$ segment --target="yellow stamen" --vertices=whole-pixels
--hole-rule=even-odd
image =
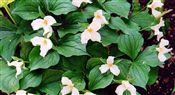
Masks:
[[[98,19],[101,19],[103,17],[100,15],[96,15],[97,20]]]
[[[107,64],[109,68],[113,66],[113,64],[111,63],[109,63]]]
[[[48,25],[48,21],[46,20],[44,20],[43,23],[44,25]]]
[[[87,31],[89,32],[93,32],[93,29],[92,28],[88,28]]]

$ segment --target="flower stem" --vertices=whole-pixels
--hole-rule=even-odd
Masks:
[[[10,10],[8,6],[6,6],[4,7],[11,20],[12,20],[15,25],[16,23],[12,16],[10,12]]]

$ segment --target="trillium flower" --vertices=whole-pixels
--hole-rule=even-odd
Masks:
[[[159,41],[162,36],[163,38],[163,32],[160,32],[160,28],[163,26],[165,26],[163,18],[160,18],[160,20],[159,24],[156,25],[151,27],[152,30],[154,30],[154,35],[157,35],[157,40]]]
[[[103,11],[101,10],[96,10],[98,11],[94,12],[94,16],[96,17],[93,18],[93,22],[98,22],[102,24],[108,24],[108,22],[105,17],[104,15],[103,17]]]
[[[100,68],[99,68],[102,74],[107,72],[109,69],[111,73],[112,71],[112,74],[115,74],[113,75],[118,76],[120,74],[120,70],[119,70],[118,66],[113,64],[114,62],[114,58],[116,57],[110,56],[107,58],[107,64],[101,65]]]
[[[167,49],[165,46],[169,45],[169,41],[164,39],[161,39],[160,43],[158,48],[155,49],[158,51],[158,57],[161,62],[163,62],[167,60],[166,56],[164,55],[167,53],[171,51],[172,49],[173,48]]]
[[[37,19],[32,22],[31,25],[33,29],[34,30],[38,30],[42,28],[44,29],[44,31],[43,35],[45,36],[46,35],[48,39],[52,34],[53,30],[51,26],[52,25],[56,23],[56,20],[51,16],[45,16],[44,19]]]
[[[86,3],[93,3],[89,0],[72,0],[72,4],[77,7],[80,7],[83,2]]]
[[[101,42],[101,37],[99,33],[97,31],[101,28],[101,24],[98,22],[92,22],[88,27],[81,35],[81,42],[82,44],[86,44],[88,41],[89,40],[91,39],[93,41]]]
[[[27,91],[23,90],[22,90],[18,90],[16,93],[16,95],[33,95],[35,94],[27,93]]]
[[[97,95],[91,92],[87,92],[83,95]]]
[[[12,66],[16,67],[16,76],[14,77],[18,78],[16,77],[21,74],[22,70],[22,67],[24,63],[23,61],[15,61],[9,62],[7,61],[8,66]]]
[[[64,86],[61,91],[61,94],[64,95],[68,94],[72,92],[72,94],[70,95],[79,95],[79,93],[78,89],[74,87],[74,85],[70,79],[66,77],[62,77],[61,82],[63,86],[64,84]]]
[[[129,91],[131,95],[136,95],[136,88],[127,81],[122,81],[122,84],[117,87],[115,91],[117,95],[123,95],[124,91],[127,90]]]
[[[148,4],[149,9],[150,7],[153,15],[153,16],[157,17],[156,18],[160,16],[161,14],[162,13],[158,11],[155,9],[159,7],[160,9],[164,4],[160,1],[162,0],[153,0],[153,1],[149,6]]]
[[[41,37],[35,36],[37,37],[32,38],[31,41],[34,47],[35,46],[40,46],[40,54],[42,57],[46,57],[45,56],[50,49],[51,49],[53,45],[50,39],[42,37]]]

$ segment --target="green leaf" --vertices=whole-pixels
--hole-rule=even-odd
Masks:
[[[128,18],[128,16],[130,9],[130,4],[125,0],[111,0],[113,1],[109,1],[105,3],[104,4],[106,10],[112,13],[115,13],[126,18]]]
[[[94,43],[92,44],[87,46],[87,52],[93,57],[106,57],[107,56],[107,52],[106,48],[101,45],[103,44],[98,43]]]
[[[138,25],[135,23],[131,21],[124,19],[123,21],[121,18],[117,17],[112,17],[110,21],[109,27],[113,29],[122,30],[122,32],[126,33],[124,34],[136,33],[137,32],[138,34],[139,29],[140,29]]]
[[[117,43],[117,39],[119,35],[118,34],[116,31],[112,30],[111,29],[106,27],[107,28],[102,28],[100,31],[100,32],[102,38],[102,42],[103,46],[107,46],[113,43]]]
[[[4,61],[0,60],[0,89],[1,91],[9,94],[18,90],[19,88],[19,78],[18,80],[15,76],[16,74],[16,70],[15,67],[9,67]]]
[[[161,64],[161,62],[159,61],[156,49],[156,46],[151,46],[147,47],[137,58],[136,61],[139,61],[143,63],[144,64],[146,64],[152,67],[155,67]]]
[[[103,61],[102,63],[101,58],[90,58],[87,63],[87,66],[86,66],[88,70],[93,69],[95,66],[103,64]]]
[[[64,23],[69,24],[69,23],[73,24],[78,23],[83,23],[87,22],[87,19],[83,13],[84,12],[74,12],[67,14],[67,16],[65,18]]]
[[[114,76],[111,74],[110,73],[102,74],[101,73],[99,69],[99,66],[97,66],[91,70],[88,78],[89,80],[89,85],[88,83],[89,90],[94,90],[107,87],[109,84],[110,86],[110,84],[112,81]]]
[[[40,84],[42,79],[42,75],[40,74],[35,73],[37,72],[32,72],[28,74],[22,79],[21,79],[20,83],[21,89],[25,89],[31,87],[36,87],[40,85],[38,84]]]
[[[20,46],[21,46],[20,53],[20,57],[24,60],[28,60],[29,55],[31,50],[32,50],[33,47],[32,47],[31,43],[21,43]]]
[[[20,36],[15,34],[11,34],[5,37],[5,38],[0,41],[0,55],[6,60],[10,61],[12,58],[11,58],[14,54],[16,50],[16,48],[20,40]]]
[[[48,11],[49,11],[56,15],[66,14],[72,11],[75,11],[77,8],[74,6],[72,4],[70,0],[44,0],[45,4],[47,5]]]
[[[80,24],[75,24],[71,25],[68,25],[63,28],[59,29],[58,32],[58,33],[61,38],[68,34],[75,34],[81,31],[84,31],[85,27],[84,29]]]
[[[15,14],[26,20],[32,20],[38,18],[40,16],[38,8],[39,8],[39,2],[40,4],[39,0],[20,0],[15,3],[17,3],[15,8],[12,10],[12,14]]]
[[[46,70],[43,74],[43,78],[42,82],[39,87],[39,89],[40,91],[48,94],[49,95],[58,95],[59,92],[61,88],[61,83],[59,82],[61,79],[61,77],[63,72],[58,70],[55,70],[50,69]]]
[[[159,68],[157,67],[153,68],[152,67],[149,73],[149,79],[147,84],[149,85],[153,85],[156,81],[158,77],[158,74]]]
[[[71,78],[71,79],[75,86],[79,91],[83,91],[85,88],[86,84],[83,78],[79,77],[75,77]]]
[[[66,57],[76,56],[87,55],[88,55],[86,51],[86,46],[85,45],[81,43],[80,38],[80,34],[75,34],[77,35],[71,35],[67,36],[60,40],[62,41],[58,42],[60,43],[57,47],[53,48],[56,49],[57,52],[62,55]]]
[[[141,48],[143,44],[143,39],[141,34],[137,33],[133,33],[129,35],[124,34],[120,35],[118,39],[118,44],[119,50],[126,54],[127,55],[134,60],[137,56],[140,51]]]
[[[142,12],[135,14],[132,16],[131,16],[130,20],[136,23],[143,28],[148,28],[154,24],[155,20],[155,18],[147,12]]]
[[[148,74],[149,76],[150,67],[149,66],[138,62],[134,62],[134,64],[133,62],[129,70],[129,75],[131,78],[132,80],[133,78],[132,84],[136,85],[134,86],[138,86],[144,88],[145,88],[146,85],[148,81],[149,77]]]
[[[59,55],[56,51],[48,52],[48,53],[44,58],[39,55],[40,53],[40,51],[38,47],[37,47],[33,49],[30,54],[29,57],[30,64],[29,67],[31,70],[35,70],[40,68],[45,69],[55,65],[58,64],[59,60],[60,60],[60,56]]]

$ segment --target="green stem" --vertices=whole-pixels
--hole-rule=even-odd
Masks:
[[[16,23],[12,16],[10,12],[10,10],[8,6],[6,6],[4,7],[11,20],[12,20],[15,25]]]

